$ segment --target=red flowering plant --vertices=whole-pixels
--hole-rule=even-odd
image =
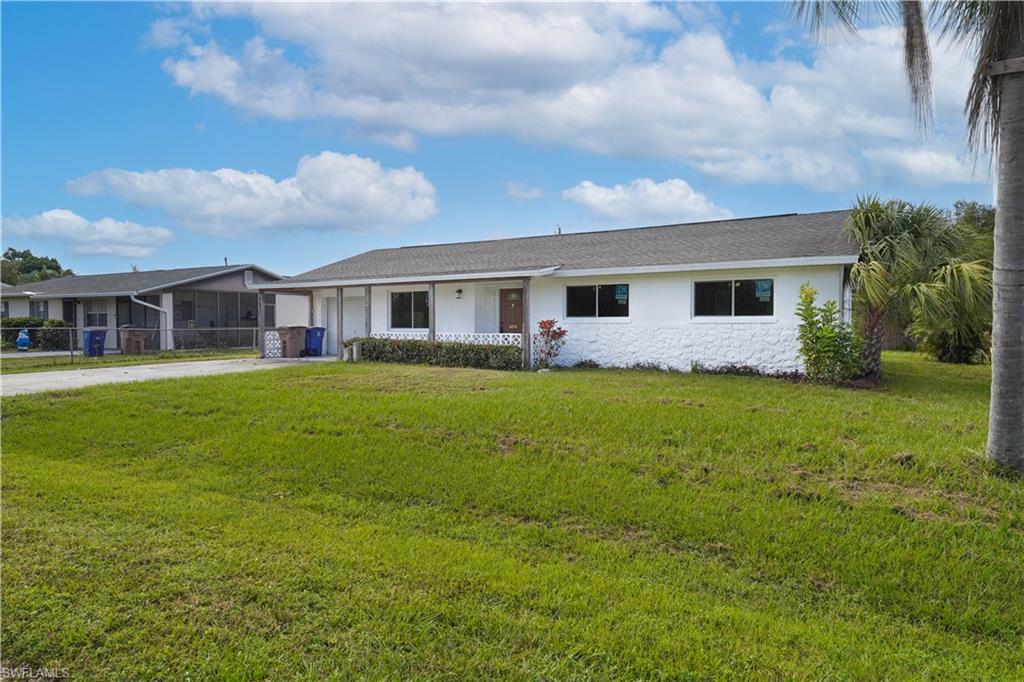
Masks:
[[[559,354],[565,342],[564,338],[569,331],[557,325],[557,320],[547,319],[538,322],[538,332],[537,365],[542,368],[549,368],[554,360]]]

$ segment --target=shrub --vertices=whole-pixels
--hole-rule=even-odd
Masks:
[[[921,349],[942,362],[963,363],[986,360],[991,346],[992,310],[992,277],[990,268],[979,261],[949,263],[938,269],[932,281],[919,284],[914,287],[913,321],[909,330]]]
[[[584,360],[580,360],[571,366],[575,369],[598,369],[602,366],[598,362],[590,359],[586,359]]]
[[[797,309],[797,315],[801,321],[799,331],[800,354],[804,361],[805,372],[809,380],[830,383],[846,381],[858,375],[861,367],[860,359],[861,347],[860,341],[850,324],[842,321],[836,300],[828,300],[820,307],[815,305],[817,291],[806,282],[800,289],[800,299]]]
[[[554,360],[559,354],[565,342],[564,338],[569,331],[557,326],[557,321],[552,319],[538,321],[538,331],[539,343],[537,351],[537,365],[542,368],[549,368]]]
[[[705,365],[700,362],[693,362],[691,366],[691,372],[695,374],[740,376],[749,377],[760,377],[789,380],[794,382],[803,380],[804,376],[798,372],[767,371],[756,367],[740,364],[728,364],[712,366]]]
[[[514,370],[522,368],[522,349],[518,346],[469,344],[456,342],[442,342],[413,339],[386,339],[365,337],[351,340],[349,344],[358,341],[362,343],[362,357],[367,361],[412,364],[422,364],[445,367],[466,367],[486,369]]]
[[[0,319],[0,336],[4,346],[14,346],[20,329],[28,329],[30,341],[30,347],[37,347],[38,342],[37,335],[39,330],[48,320],[42,318],[30,317],[27,316],[23,317],[12,317]]]
[[[651,361],[636,361],[626,367],[631,370],[646,371],[665,371],[665,368],[659,363]]]
[[[72,324],[59,319],[49,319],[44,321],[43,325],[43,329],[38,330],[37,335],[38,347],[42,350],[49,351],[70,350],[72,340],[72,336],[68,331],[72,326]]]

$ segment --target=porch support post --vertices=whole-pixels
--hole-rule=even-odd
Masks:
[[[436,331],[436,327],[435,312],[436,308],[435,301],[435,284],[432,282],[428,284],[428,341],[435,341]]]
[[[530,369],[532,365],[531,361],[532,345],[532,325],[530,317],[530,278],[524,278],[522,282],[522,315],[523,319],[522,326],[522,344],[523,366],[526,369]]]
[[[338,359],[343,361],[344,355],[344,345],[343,331],[344,327],[343,322],[343,296],[344,290],[341,286],[336,289],[336,307],[337,311],[336,318],[336,331]]]
[[[364,287],[364,313],[365,333],[365,337],[369,338],[372,334],[371,313],[372,308],[371,303],[371,287],[368,285]]]
[[[257,293],[257,315],[258,323],[257,327],[258,341],[259,358],[265,358],[266,354],[265,333],[265,327],[266,323],[265,314],[265,307],[264,294],[263,290],[258,290]]]

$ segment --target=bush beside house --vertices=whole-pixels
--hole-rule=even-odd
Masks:
[[[800,354],[804,362],[804,370],[808,379],[827,383],[836,383],[851,380],[861,372],[861,342],[851,324],[842,321],[837,302],[830,299],[820,306],[815,305],[817,291],[807,283],[800,287],[800,299],[796,313],[800,321],[799,332]]]
[[[31,349],[46,350],[69,350],[70,337],[66,330],[73,325],[62,320],[31,317],[25,317],[13,317],[0,319],[0,342],[4,348],[14,348],[19,332],[23,329],[28,329]]]
[[[400,340],[362,337],[350,340],[349,344],[360,342],[362,346],[362,358],[367,361],[430,365],[445,367],[464,367],[486,369],[517,370],[522,368],[522,349],[518,346],[469,344],[456,342],[442,342],[413,339],[404,339]]]

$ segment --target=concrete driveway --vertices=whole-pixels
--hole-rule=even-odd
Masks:
[[[271,369],[293,365],[298,360],[243,359],[173,362],[158,364],[72,370],[44,371],[7,375],[0,377],[0,396],[6,397],[23,394],[57,390],[75,389],[101,384],[130,382],[169,378],[193,377]]]

